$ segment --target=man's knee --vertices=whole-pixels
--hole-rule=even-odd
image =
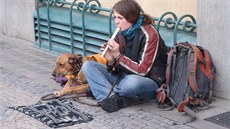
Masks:
[[[126,83],[124,86],[124,84],[121,86],[117,87],[119,92],[119,95],[124,96],[131,97],[136,95],[139,90],[139,88],[140,88],[138,84],[136,83],[130,82],[132,83],[128,82],[130,83]]]
[[[87,61],[82,65],[82,69],[81,67],[83,74],[89,73],[87,72],[91,69],[89,68],[92,68],[94,63],[96,62],[93,61]]]

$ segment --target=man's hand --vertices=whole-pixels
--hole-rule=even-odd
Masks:
[[[113,57],[113,59],[116,59],[119,54],[120,56],[119,44],[113,40],[111,39],[109,40],[108,41],[109,49]]]
[[[104,56],[107,62],[114,62],[114,59],[112,54],[111,53],[110,46],[109,46],[109,50],[108,48],[107,51]],[[107,45],[108,45],[110,44],[107,43],[105,43],[101,45],[100,49],[101,53],[99,54],[103,54],[102,53],[105,49]]]

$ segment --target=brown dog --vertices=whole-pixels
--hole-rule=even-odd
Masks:
[[[80,94],[81,93],[85,93],[88,87],[88,84],[83,74],[82,73],[81,68],[82,64],[89,60],[96,61],[103,64],[106,62],[104,58],[101,58],[99,54],[95,54],[90,56],[83,56],[79,54],[75,54],[66,53],[62,54],[61,54],[56,61],[56,68],[53,70],[52,75],[54,77],[56,81],[61,78],[63,79],[64,77],[64,82],[66,82],[63,89],[59,91],[55,91],[54,94],[55,97],[57,97],[72,93],[76,93]]]

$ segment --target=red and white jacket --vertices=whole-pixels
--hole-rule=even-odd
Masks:
[[[130,41],[125,39],[125,37],[121,36],[122,35],[117,36],[115,40],[120,44],[120,49],[121,55],[118,60],[117,60],[115,65],[116,69],[122,72],[124,72],[128,74],[135,74],[148,77],[156,81],[157,84],[160,85],[165,82],[165,75],[167,59],[167,48],[165,44],[163,39],[160,36],[156,29],[151,25],[144,25],[139,28],[135,34],[134,38]]]

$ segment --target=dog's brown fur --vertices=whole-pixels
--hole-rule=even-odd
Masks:
[[[77,65],[76,59],[78,59],[82,58],[82,63],[83,65],[86,61],[91,60],[96,61],[103,64],[106,62],[104,58],[101,58],[99,54],[95,54],[90,56],[82,56],[78,54],[77,54],[63,53],[65,54],[61,54],[56,61],[56,66],[52,73],[53,76],[56,77],[61,77],[59,76],[66,77],[68,80],[66,84],[65,84],[63,89],[59,91],[55,91],[54,94],[57,97],[65,95],[71,93],[85,93],[88,87],[88,83],[87,83],[86,79],[82,73],[82,72],[81,68],[77,74],[78,75],[74,75],[74,72],[78,66]],[[74,83],[78,85],[76,86],[70,86]]]

